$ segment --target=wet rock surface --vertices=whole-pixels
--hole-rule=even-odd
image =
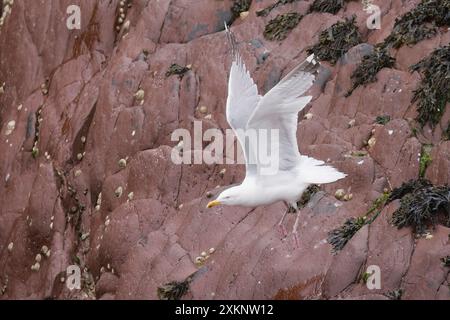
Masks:
[[[366,24],[367,15],[359,1],[350,1],[335,14],[308,12],[310,1],[298,1],[275,7],[265,18],[255,14],[275,2],[269,0],[253,1],[248,13],[234,18],[231,9],[233,1],[153,0],[124,1],[127,8],[123,24],[116,30],[121,1],[14,1],[0,28],[0,272],[0,299],[25,299],[157,299],[157,288],[172,281],[182,281],[199,268],[195,258],[215,248],[203,265],[206,270],[194,278],[185,299],[384,299],[401,289],[403,299],[450,299],[449,269],[439,260],[450,253],[449,228],[441,224],[431,231],[432,237],[416,237],[410,228],[397,229],[389,221],[399,202],[388,204],[374,222],[361,228],[340,253],[332,254],[327,233],[343,224],[348,217],[362,216],[385,188],[390,189],[418,176],[422,144],[431,144],[431,162],[424,176],[437,186],[450,183],[450,143],[441,138],[450,118],[449,107],[438,125],[418,130],[413,120],[418,113],[411,99],[422,77],[408,68],[430,54],[436,48],[450,43],[448,28],[440,28],[434,37],[391,52],[397,61],[393,69],[380,70],[376,82],[358,88],[347,98],[346,94],[352,86],[350,77],[361,59],[391,32],[395,18],[410,10],[420,1],[374,1],[382,10],[382,29],[369,31]],[[340,20],[354,16],[363,42],[352,48],[333,65],[323,61],[323,73],[313,90],[314,98],[306,118],[300,115],[298,135],[300,152],[328,162],[349,175],[346,179],[322,187],[301,211],[298,248],[290,237],[282,238],[275,227],[286,207],[279,203],[253,210],[235,207],[205,209],[209,194],[215,196],[223,187],[243,180],[244,165],[175,165],[171,160],[171,150],[178,142],[171,141],[171,133],[179,127],[194,131],[193,120],[203,121],[203,128],[228,128],[225,115],[228,70],[231,63],[222,21],[230,21],[244,59],[262,94],[268,91],[280,78],[306,57],[308,48],[317,43],[319,34]],[[305,16],[283,41],[268,41],[263,37],[264,26],[278,15],[294,11]],[[381,289],[369,290],[362,279],[369,265],[379,265],[381,272]],[[66,7],[77,3],[81,9],[81,30],[69,30],[66,26]],[[66,268],[75,264],[81,269],[81,290],[68,290]],[[165,76],[174,63],[189,69],[181,76]],[[353,195],[350,201],[337,200],[334,195],[339,188]],[[391,116],[386,124],[376,124],[377,116]],[[296,217],[289,214],[286,222],[289,230]],[[42,253],[44,245],[52,254]]]

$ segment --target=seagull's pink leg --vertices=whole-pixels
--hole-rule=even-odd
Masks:
[[[298,230],[298,226],[300,219],[299,220],[300,216],[299,211],[297,211],[296,215],[296,219],[293,228],[292,233],[294,237],[296,249],[297,248],[299,247]]]
[[[287,235],[287,231],[283,223],[287,214],[288,214],[288,210],[286,210],[283,215],[277,226],[277,228],[279,232],[280,233],[282,238],[285,238]]]
[[[287,208],[277,226],[278,231],[280,234],[282,238],[286,238],[288,234],[286,229],[283,223],[286,217],[286,216],[290,211],[290,207],[288,203],[284,202]]]

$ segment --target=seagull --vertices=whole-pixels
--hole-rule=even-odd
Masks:
[[[298,245],[297,231],[299,220],[298,208],[297,203],[309,185],[329,183],[345,178],[346,174],[340,172],[323,161],[300,154],[297,141],[298,114],[311,100],[313,96],[302,96],[313,84],[321,64],[311,55],[288,74],[275,86],[263,96],[258,94],[258,90],[238,51],[234,35],[225,23],[227,38],[231,48],[232,56],[232,61],[228,85],[228,96],[226,106],[226,117],[241,146],[246,164],[246,174],[242,184],[225,189],[215,200],[208,203],[206,208],[210,208],[220,205],[252,207],[264,206],[282,201],[288,206],[277,226],[286,234],[283,223],[287,213],[293,212],[297,214],[292,232]],[[264,166],[258,155],[262,148],[268,148],[274,145],[278,151],[277,158],[270,158],[272,162],[276,163],[276,171],[266,173],[262,170]],[[262,144],[254,139],[247,139],[246,133],[250,130],[257,131],[265,130],[278,132],[278,139],[273,139]]]

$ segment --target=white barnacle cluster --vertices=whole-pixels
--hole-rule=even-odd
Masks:
[[[7,136],[11,134],[14,130],[16,126],[16,122],[13,120],[12,120],[7,123],[5,135]]]
[[[35,263],[31,266],[31,270],[37,272],[40,270],[41,264],[43,258],[49,258],[51,254],[51,250],[45,245],[43,245],[40,251],[40,253],[36,254],[35,259]]]
[[[200,256],[197,256],[195,259],[195,264],[199,267],[206,263],[206,262],[210,257],[211,255],[215,253],[216,249],[213,247],[206,251],[201,252]]]
[[[102,193],[100,192],[98,196],[98,197],[95,208],[96,211],[100,211],[101,207],[102,199]]]
[[[361,1],[363,6],[364,10],[367,10],[372,4],[372,0],[363,0]]]
[[[48,95],[49,91],[49,80],[50,79],[46,78],[44,83],[41,84],[41,91],[44,96]]]
[[[140,102],[141,105],[143,105],[145,96],[145,91],[143,89],[139,89],[134,95],[135,99],[139,102]]]
[[[10,14],[12,10],[12,5],[13,7],[14,0],[4,0],[3,3],[2,14],[0,18],[0,28],[2,27],[6,19]]]
[[[349,201],[353,199],[353,194],[349,192],[347,192],[343,189],[337,189],[335,193],[335,198],[339,200],[345,201]]]
[[[120,0],[119,4],[118,13],[116,21],[116,27],[115,27],[117,32],[121,32],[120,31],[123,25],[124,30],[129,28],[130,21],[125,21],[127,12],[130,7],[131,9],[131,1],[129,0]]]

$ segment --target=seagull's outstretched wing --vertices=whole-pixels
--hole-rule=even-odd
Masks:
[[[288,170],[295,167],[302,160],[315,161],[313,165],[322,165],[322,161],[317,160],[300,155],[298,148],[296,133],[298,124],[298,114],[311,100],[312,96],[302,96],[313,84],[320,65],[318,61],[311,55],[285,77],[262,98],[260,99],[247,124],[248,129],[279,129],[279,170]]]
[[[246,175],[256,173],[256,164],[252,162],[254,164],[249,164],[250,152],[250,143],[246,143],[245,132],[246,126],[261,97],[258,93],[257,88],[244,64],[238,51],[235,39],[233,34],[225,24],[228,39],[231,47],[233,58],[229,79],[228,88],[228,95],[226,107],[226,111],[227,121],[237,136],[244,153],[246,164]]]

